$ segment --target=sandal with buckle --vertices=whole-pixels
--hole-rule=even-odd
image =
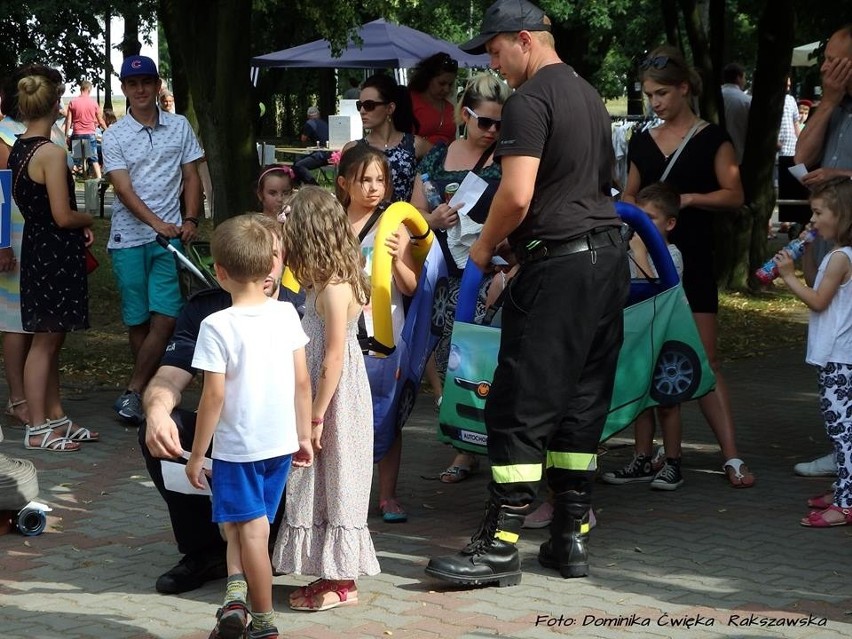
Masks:
[[[406,522],[408,517],[407,514],[395,497],[387,500],[381,500],[379,505],[384,522],[389,523],[402,523]]]
[[[328,610],[338,607],[358,604],[357,590],[354,581],[339,582],[331,580],[322,580],[322,587],[312,591],[309,597],[306,597],[306,604],[298,605],[291,602],[290,606],[291,610],[316,612]],[[331,601],[325,602],[325,596],[329,594],[333,594],[337,596],[337,600],[332,599]],[[315,605],[306,605],[309,603]]]
[[[217,624],[208,639],[241,639],[245,636],[248,619],[248,610],[244,602],[238,601],[230,601],[217,610],[216,614],[217,620]]]
[[[823,510],[833,505],[835,492],[834,491],[830,491],[807,500],[807,506],[814,509]]]
[[[56,434],[47,420],[44,424],[35,427],[28,425],[25,427],[25,431],[24,445],[26,449],[37,450],[44,450],[52,452],[77,452],[80,448],[80,444],[64,436]],[[30,441],[32,437],[39,437],[43,437],[38,445],[31,445]]]
[[[800,521],[801,526],[810,527],[823,528],[841,526],[852,524],[852,508],[843,508],[833,504],[821,511],[813,511]],[[829,521],[824,516],[829,512],[836,512],[842,515],[843,519],[836,521]]]
[[[5,414],[13,419],[11,421],[7,421],[7,425],[13,428],[24,428],[26,425],[26,420],[22,419],[16,412],[16,408],[27,404],[27,399],[22,399],[14,401],[8,399],[6,407]]]
[[[291,605],[296,597],[306,598],[311,597],[318,592],[324,587],[325,579],[320,578],[312,582],[305,586],[299,587],[290,593],[288,600]]]
[[[86,428],[77,426],[71,419],[64,415],[56,419],[46,421],[51,425],[51,428],[56,428],[66,426],[66,431],[64,436],[74,442],[84,443],[89,442],[99,442],[99,434]]]
[[[755,483],[755,477],[746,467],[746,472],[744,475],[742,470],[745,465],[744,460],[737,458],[731,458],[724,463],[722,469],[725,473],[730,485],[734,488],[751,488]],[[729,473],[729,469],[733,471]]]
[[[463,465],[451,465],[439,475],[440,482],[451,484],[460,482],[466,479],[472,474],[478,471],[479,467],[479,461],[477,457],[473,457],[473,461],[469,466]]]

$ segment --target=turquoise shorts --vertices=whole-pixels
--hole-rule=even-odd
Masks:
[[[121,297],[122,319],[126,326],[137,326],[147,323],[153,313],[176,318],[182,309],[183,301],[179,285],[176,265],[174,256],[155,241],[140,246],[109,250],[113,270]],[[180,239],[175,238],[169,242],[182,251]]]

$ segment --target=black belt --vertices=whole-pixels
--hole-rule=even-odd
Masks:
[[[516,258],[521,263],[569,255],[587,251],[591,251],[609,246],[619,246],[624,242],[618,227],[606,227],[585,234],[581,236],[564,241],[552,241],[532,240],[527,242],[522,246],[515,249]]]

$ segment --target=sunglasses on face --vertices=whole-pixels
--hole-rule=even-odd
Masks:
[[[465,111],[471,116],[476,119],[478,128],[482,131],[489,131],[493,126],[496,132],[499,132],[501,127],[501,120],[481,116],[468,107],[465,107]]]
[[[658,69],[662,69],[666,67],[670,61],[670,57],[663,55],[659,56],[649,57],[640,62],[639,67],[642,70],[646,70],[650,68]]]
[[[357,110],[361,112],[362,108],[365,112],[371,112],[375,110],[378,106],[382,105],[386,105],[389,103],[385,101],[366,100],[364,101],[357,100],[355,104]]]

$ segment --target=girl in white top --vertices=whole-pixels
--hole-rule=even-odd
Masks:
[[[372,256],[376,250],[387,250],[392,258],[391,308],[394,340],[398,342],[404,320],[403,295],[413,296],[417,286],[417,276],[408,230],[402,225],[386,239],[383,246],[375,246],[375,233],[386,199],[393,193],[389,167],[384,154],[369,145],[358,144],[343,152],[338,168],[337,196],[346,211],[350,223],[355,234],[361,237],[361,248],[367,274],[371,274]],[[384,521],[390,523],[399,523],[407,520],[407,516],[395,495],[401,457],[401,437],[397,436],[387,453],[378,464],[379,474],[379,503]],[[372,334],[372,308],[368,305],[363,309],[368,334]]]
[[[837,248],[824,257],[820,265],[813,288],[809,288],[795,276],[793,262],[788,253],[782,250],[775,257],[781,277],[793,293],[811,309],[806,360],[819,368],[820,405],[828,434],[835,446],[838,477],[835,490],[808,500],[808,506],[814,509],[799,523],[809,527],[825,527],[852,524],[852,420],[849,416],[852,408],[852,283],[852,180],[844,177],[828,181],[816,187],[811,194],[812,226],[823,239],[834,241]]]

